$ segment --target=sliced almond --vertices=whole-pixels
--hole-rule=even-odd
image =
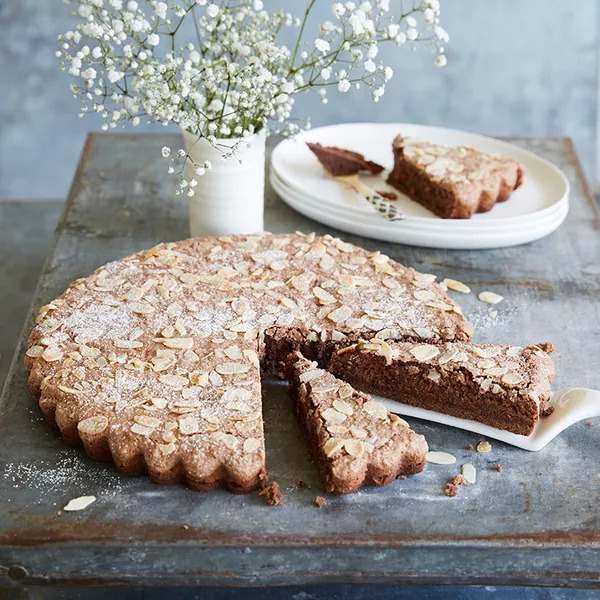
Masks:
[[[97,415],[85,419],[79,422],[77,426],[78,431],[85,434],[94,435],[102,433],[108,426],[109,422],[107,417],[103,415]]]
[[[425,344],[414,347],[409,351],[419,362],[424,362],[432,359],[440,354],[439,349],[433,345]]]
[[[325,454],[330,459],[333,455],[344,447],[344,440],[339,438],[331,438],[323,445],[323,450]]]
[[[445,278],[442,283],[446,285],[448,289],[461,293],[466,294],[470,294],[471,290],[468,286],[461,282],[457,280]]]
[[[199,424],[197,419],[193,417],[187,416],[189,417],[183,417],[179,419],[178,424],[179,430],[182,435],[192,435],[198,433],[200,430]]]
[[[333,407],[339,412],[346,415],[350,416],[355,412],[351,405],[343,400],[339,399],[335,399],[333,402]]]
[[[92,495],[87,496],[82,496],[72,499],[64,506],[63,510],[69,512],[82,510],[86,508],[91,504],[96,501],[96,497]]]
[[[133,349],[143,347],[143,343],[136,340],[118,339],[114,341],[114,346],[118,348],[125,349]]]
[[[494,305],[500,302],[504,299],[501,295],[488,291],[484,291],[479,294],[478,297],[480,301],[493,305]]]
[[[361,441],[353,439],[346,439],[344,442],[344,447],[347,453],[351,456],[355,457],[359,457],[363,455],[365,450],[364,445]]]
[[[456,458],[452,455],[446,452],[435,451],[431,451],[426,454],[426,461],[430,463],[437,464],[453,464],[456,462]]]
[[[508,385],[517,385],[523,381],[523,376],[516,372],[510,372],[505,374],[502,378],[502,382]]]
[[[466,482],[473,485],[476,481],[476,469],[471,463],[467,463],[462,465],[461,472]]]
[[[492,448],[491,444],[487,441],[481,441],[477,446],[476,451],[482,453],[486,453],[491,452]]]
[[[249,438],[244,441],[243,446],[243,451],[246,453],[251,453],[255,451],[261,447],[261,441],[256,438]]]
[[[229,362],[221,364],[215,367],[215,371],[220,374],[223,375],[240,374],[248,372],[250,369],[250,365],[241,363]]]

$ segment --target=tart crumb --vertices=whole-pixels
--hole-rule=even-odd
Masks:
[[[326,505],[327,503],[326,499],[322,496],[318,496],[314,498],[314,505],[320,508]]]
[[[376,190],[376,193],[383,197],[384,198],[391,201],[395,201],[398,200],[398,195],[394,192],[383,190]]]
[[[473,451],[474,448],[472,444],[468,444],[466,447],[467,450],[469,451]]]
[[[297,484],[299,488],[304,489],[310,489],[311,486],[309,484],[302,480],[299,480]]]
[[[260,496],[265,496],[266,501],[268,505],[273,506],[282,505],[283,494],[281,491],[277,482],[272,482],[270,485],[262,489],[259,493]]]
[[[465,479],[462,474],[458,474],[450,481],[446,485],[444,491],[444,495],[451,497],[456,497],[458,494],[458,490],[460,485],[468,486],[469,485]]]
[[[500,463],[499,463],[495,465],[494,468],[497,472],[502,472],[503,470],[503,465]]]

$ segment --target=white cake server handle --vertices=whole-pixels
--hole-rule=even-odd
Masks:
[[[583,388],[566,388],[552,393],[551,400],[546,407],[555,409],[550,415],[541,417],[530,436],[520,435],[488,426],[475,421],[463,419],[428,410],[411,406],[380,397],[374,397],[384,404],[389,411],[408,416],[440,423],[476,433],[489,438],[496,439],[529,451],[539,451],[565,429],[579,421],[600,416],[600,391]]]
[[[361,181],[358,174],[344,176],[338,176],[335,179],[350,186],[366,200],[369,202],[382,217],[390,221],[393,221],[405,219],[405,215],[395,206],[374,190]]]

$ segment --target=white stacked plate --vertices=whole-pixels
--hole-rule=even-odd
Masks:
[[[288,205],[308,217],[332,227],[358,235],[404,244],[447,249],[478,249],[510,246],[529,242],[544,237],[559,227],[566,217],[568,210],[569,183],[566,177],[556,166],[531,152],[503,141],[467,132],[435,127],[398,123],[388,124],[355,123],[324,127],[305,132],[292,139],[281,142],[274,150],[271,160],[270,179],[274,189]],[[483,151],[515,159],[525,167],[526,172],[523,184],[506,202],[499,203],[489,212],[474,215],[471,219],[442,219],[385,183],[387,172],[393,167],[392,141],[399,132],[404,136],[446,145],[467,145]],[[356,151],[387,168],[380,176],[361,176],[362,180],[373,189],[394,191],[399,197],[395,204],[408,218],[390,223],[378,215],[370,205],[355,192],[328,176],[305,142],[314,142]]]

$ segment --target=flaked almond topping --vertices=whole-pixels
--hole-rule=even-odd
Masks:
[[[506,374],[508,370],[506,367],[492,367],[490,368],[486,368],[485,373],[486,376],[493,377],[498,377]]]
[[[159,381],[168,386],[176,388],[181,388],[188,385],[189,381],[186,377],[178,375],[168,374],[159,376]]]
[[[199,282],[201,278],[199,275],[191,273],[182,273],[179,278],[183,283],[188,284],[194,285],[198,283]]]
[[[337,392],[338,388],[338,385],[332,382],[318,382],[311,384],[311,393],[320,393]]]
[[[486,453],[491,452],[492,448],[491,444],[487,441],[481,441],[477,446],[476,451],[482,453]]]
[[[233,345],[223,350],[223,352],[226,356],[232,360],[239,360],[243,358],[243,356],[242,352],[238,346],[237,345]]]
[[[338,300],[331,294],[321,287],[315,286],[312,291],[313,291],[313,295],[317,298],[320,304],[329,304],[334,303]]]
[[[182,435],[192,435],[198,433],[200,430],[199,424],[197,419],[190,416],[179,418],[178,424],[179,430]]]
[[[191,349],[194,343],[192,338],[185,338],[179,337],[177,338],[174,337],[170,338],[157,338],[153,341],[159,342],[169,348],[178,349]]]
[[[476,481],[476,468],[472,464],[468,463],[462,465],[461,472],[466,482],[473,485]]]
[[[327,318],[335,323],[342,323],[352,315],[352,309],[347,306],[343,305],[328,314]]]
[[[227,404],[231,402],[246,402],[251,399],[252,395],[251,391],[244,388],[234,387],[226,390],[221,397],[222,401]]]
[[[370,400],[363,404],[362,409],[373,418],[377,418],[385,420],[388,418],[388,413],[386,408],[380,403],[373,400]]]
[[[424,302],[432,300],[435,298],[435,294],[431,291],[430,290],[426,290],[418,289],[413,292],[413,295],[416,299]]]
[[[143,347],[143,343],[135,340],[116,339],[114,342],[114,346],[118,348],[125,349],[133,349]]]
[[[132,302],[127,305],[131,311],[137,314],[149,314],[155,311],[154,307],[147,303],[143,302]]]
[[[451,349],[441,354],[438,360],[438,364],[442,365],[447,363],[455,359],[455,358],[458,354],[458,350],[455,348],[451,348]]]
[[[344,446],[344,440],[339,438],[331,438],[323,445],[323,450],[326,456],[330,458],[337,452],[341,450]]]
[[[351,386],[347,384],[346,385],[342,385],[338,390],[338,396],[342,399],[348,398],[352,396],[353,394],[353,390]]]
[[[243,451],[246,453],[251,453],[259,449],[262,445],[260,440],[256,438],[249,438],[244,441],[243,446]]]
[[[430,329],[421,327],[417,327],[413,328],[413,330],[419,337],[424,338],[429,338],[433,336],[433,332]]]
[[[58,347],[54,346],[49,346],[42,352],[41,357],[47,362],[53,362],[59,360],[63,358],[63,353]]]
[[[215,367],[215,371],[220,374],[223,375],[239,374],[248,372],[250,369],[250,365],[241,363],[229,362],[228,363],[224,363]]]
[[[344,448],[349,455],[355,457],[359,457],[363,455],[365,451],[364,445],[361,441],[353,439],[346,439],[344,442]]]
[[[78,431],[85,434],[93,435],[102,433],[107,428],[109,423],[107,417],[103,415],[97,415],[85,419],[79,422],[77,426]]]
[[[523,348],[518,346],[510,346],[506,351],[506,355],[512,357],[520,356],[522,352]]]
[[[467,294],[471,292],[471,290],[468,286],[461,282],[457,280],[447,278],[442,281],[448,289],[455,291],[460,293]]]
[[[346,420],[346,415],[338,411],[333,408],[326,408],[322,413],[322,417],[326,423],[331,424],[340,424]]]
[[[482,359],[484,360],[479,360],[476,364],[477,367],[481,369],[491,369],[495,367],[496,365],[495,361],[491,359]]]
[[[393,425],[397,426],[401,426],[409,428],[410,426],[407,421],[395,414],[390,414],[390,419]]]
[[[159,444],[158,447],[162,455],[167,456],[171,454],[176,450],[176,445],[172,442],[165,444]]]
[[[44,347],[42,346],[37,345],[30,348],[28,350],[25,354],[29,357],[36,358],[40,356],[41,356],[44,351]]]
[[[335,409],[341,413],[349,416],[353,414],[354,411],[351,405],[343,400],[339,399],[335,399],[332,404]]]
[[[429,360],[439,355],[440,353],[439,349],[435,346],[431,345],[420,345],[411,349],[410,352],[419,362],[424,362]]]
[[[392,364],[394,357],[394,351],[392,347],[385,341],[381,341],[379,345],[379,353],[385,358],[387,366],[388,365]]]
[[[488,291],[484,291],[479,294],[478,297],[480,301],[493,305],[494,305],[500,302],[504,299],[501,295]]]
[[[348,433],[348,429],[346,426],[337,424],[328,424],[327,426],[327,430],[330,434],[335,435],[344,435]]]
[[[152,429],[158,427],[162,422],[157,418],[145,415],[138,415],[134,417],[134,421],[139,424]]]
[[[446,452],[435,451],[431,451],[426,454],[426,461],[430,463],[437,464],[442,464],[444,465],[449,464],[453,464],[456,462],[456,458],[452,455]]]
[[[151,402],[153,406],[159,409],[164,409],[167,405],[167,400],[163,398],[153,398],[152,397]]]
[[[359,439],[365,439],[368,435],[367,431],[364,430],[360,428],[354,427],[350,427],[350,434]]]
[[[331,270],[334,266],[335,262],[332,256],[328,254],[325,254],[321,259],[319,264],[321,269],[327,271]]]
[[[502,377],[502,382],[508,385],[516,385],[522,382],[523,380],[523,376],[516,372],[509,372]]]
[[[136,434],[144,436],[149,436],[154,430],[153,428],[147,427],[137,423],[135,423],[130,429],[130,431]]]

